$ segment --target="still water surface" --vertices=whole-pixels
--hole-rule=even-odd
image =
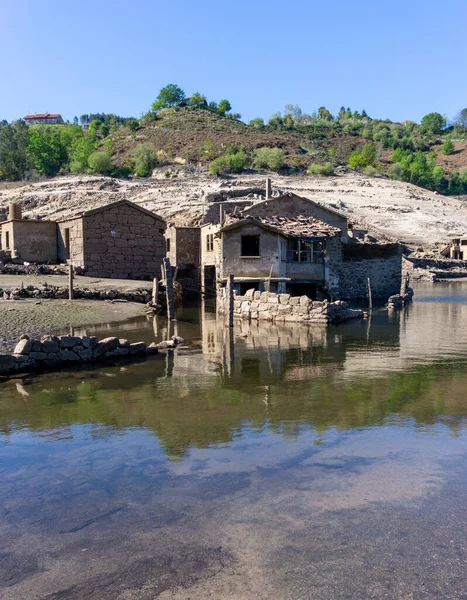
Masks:
[[[380,309],[370,321],[320,329],[295,325],[237,324],[232,335],[217,321],[214,312],[197,308],[185,310],[169,333],[166,322],[141,319],[110,327],[107,333],[149,342],[166,338],[175,331],[193,342],[191,348],[139,363],[33,376],[0,384],[0,593],[2,599],[214,599],[383,599],[467,598],[467,369],[467,283],[457,282],[417,287],[415,304],[392,316]],[[87,328],[87,334],[107,334],[106,328]]]

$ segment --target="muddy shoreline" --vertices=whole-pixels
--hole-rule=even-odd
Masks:
[[[39,301],[29,300],[0,301],[0,353],[12,351],[20,336],[25,333],[32,337],[39,337],[44,334],[60,332],[67,328],[98,325],[103,323],[118,322],[144,315],[144,305],[136,303],[113,303],[109,301],[59,300],[48,300],[44,299]]]

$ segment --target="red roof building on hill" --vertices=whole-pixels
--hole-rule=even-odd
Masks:
[[[24,118],[25,121],[30,124],[64,124],[64,120],[60,114],[40,113],[41,114],[26,115]]]

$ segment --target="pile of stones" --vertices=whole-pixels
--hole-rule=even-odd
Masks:
[[[131,343],[127,340],[114,337],[110,337],[100,340],[94,336],[55,336],[47,335],[38,340],[29,339],[28,335],[23,335],[16,346],[12,354],[0,355],[0,375],[10,375],[15,373],[40,369],[54,369],[82,363],[91,363],[118,359],[124,357],[133,357],[156,354],[162,349],[174,348],[185,340],[174,336],[171,340],[161,342],[157,344],[154,342],[149,345],[143,342]]]

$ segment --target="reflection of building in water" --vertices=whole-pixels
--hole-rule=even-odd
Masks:
[[[388,315],[384,312],[378,314],[372,319],[370,339],[374,341],[368,346],[367,351],[359,345],[354,348],[348,346],[346,360],[341,375],[353,377],[361,375],[363,369],[370,375],[378,376],[388,372],[406,370],[409,366],[416,367],[425,364],[432,364],[436,362],[461,358],[467,355],[467,304],[465,300],[466,285],[459,282],[451,282],[428,287],[416,286],[416,301],[402,310]],[[386,339],[385,331],[397,337],[392,344]],[[434,296],[434,302],[429,301],[430,296]],[[455,295],[460,291],[459,298]],[[440,301],[440,295],[444,301]]]
[[[202,343],[204,358],[220,365],[224,375],[233,379],[247,377],[258,382],[269,382],[283,378],[290,367],[299,364],[313,364],[319,370],[321,364],[329,360],[329,355],[335,355],[337,365],[340,360],[340,341],[329,328],[306,326],[293,323],[253,322],[238,322],[233,329],[226,327],[223,319],[214,313],[201,312]]]

